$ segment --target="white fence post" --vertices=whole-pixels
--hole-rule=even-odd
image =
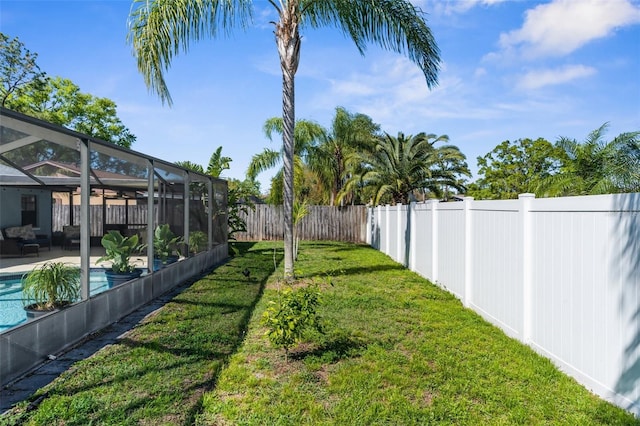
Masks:
[[[464,197],[464,206],[464,290],[463,301],[465,306],[470,307],[473,297],[473,284],[472,261],[472,226],[473,226],[471,209],[474,198],[472,197]]]
[[[408,266],[410,270],[416,271],[416,258],[417,254],[416,237],[416,213],[415,209],[416,203],[414,202],[410,202],[408,207],[410,210],[409,218],[409,222],[406,226],[410,226],[410,233],[409,231],[410,239],[410,244],[408,252],[409,253]]]
[[[370,245],[372,244],[373,216],[373,207],[367,207],[366,213],[365,232],[365,236],[364,234],[366,244]]]
[[[386,211],[385,228],[386,235],[385,238],[385,242],[384,253],[388,255],[390,255],[390,232],[391,228],[390,213],[390,207],[391,207],[388,203],[385,207]]]
[[[404,258],[404,254],[402,250],[402,243],[404,240],[402,230],[402,223],[401,216],[402,218],[401,212],[403,205],[399,203],[396,206],[396,254],[397,258],[396,261],[406,266],[406,259]],[[406,244],[406,240],[404,243]]]
[[[529,193],[519,194],[520,206],[520,212],[522,223],[522,266],[523,306],[523,323],[522,338],[523,342],[528,343],[531,341],[532,333],[533,310],[532,306],[533,300],[532,277],[532,234],[532,224],[530,212],[531,206],[531,200],[535,198],[535,194]]]
[[[439,260],[438,253],[439,236],[438,227],[438,200],[432,200],[430,205],[431,209],[432,217],[432,276],[431,278],[433,283],[437,283],[438,279],[438,264]]]

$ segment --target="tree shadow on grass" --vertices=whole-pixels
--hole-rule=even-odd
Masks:
[[[361,339],[354,336],[349,335],[344,332],[338,332],[330,336],[318,346],[303,346],[297,349],[291,351],[289,356],[291,360],[304,360],[312,358],[316,358],[324,364],[328,364],[337,362],[343,359],[359,357],[363,350],[367,348],[368,344]]]
[[[301,242],[300,250],[302,251],[306,248],[320,249],[329,251],[334,252],[347,252],[359,250],[363,247],[370,247],[366,244],[362,243],[340,242],[332,241],[313,241],[305,240]]]
[[[193,300],[197,295],[185,300],[190,291],[201,292],[207,290],[202,288],[192,290],[198,281],[205,279],[224,281],[224,273],[217,273],[215,268],[185,283],[158,313],[146,321],[133,333],[113,342],[128,350],[116,350],[111,354],[107,353],[99,362],[88,362],[78,367],[77,373],[73,372],[74,366],[64,380],[54,382],[44,391],[38,392],[30,398],[30,402],[37,401],[29,411],[23,409],[12,417],[18,425],[27,420],[42,401],[55,398],[47,404],[73,404],[74,398],[86,398],[87,392],[94,394],[96,399],[102,399],[100,387],[138,382],[148,375],[164,377],[168,383],[178,380],[184,382],[180,385],[182,413],[174,413],[158,408],[159,416],[172,417],[174,424],[192,424],[202,409],[203,395],[214,388],[224,366],[242,343],[255,308],[262,297],[266,283],[273,270],[274,256],[276,267],[283,259],[282,250],[252,250],[255,243],[237,243],[239,256],[218,267],[233,266],[234,270],[249,267],[254,271],[252,285],[258,286],[245,304],[222,300],[215,302]],[[195,332],[182,339],[177,331],[167,329],[161,334],[156,334],[163,325],[163,315],[184,315],[189,306],[218,310],[219,315],[242,312],[225,335],[220,330],[209,338]],[[95,419],[96,409],[101,419],[121,418],[125,409],[128,418],[136,417],[135,412],[154,404],[155,399],[172,398],[176,386],[163,393],[159,384],[158,392],[150,392],[146,389],[130,389],[130,385],[124,385],[128,397],[133,397],[132,402],[124,407],[108,406],[100,402],[84,414],[87,420]],[[140,358],[133,354],[138,349],[149,351],[149,356]],[[80,374],[88,379],[77,383],[72,382],[75,374]],[[194,313],[192,320],[211,317],[200,312]],[[130,361],[136,363],[120,370],[117,365]],[[234,277],[228,281],[241,285],[246,284]],[[154,329],[144,334],[147,324]],[[172,361],[167,361],[165,354],[175,357]],[[189,369],[193,370],[189,377],[184,376]],[[220,340],[211,345],[211,338]],[[269,259],[265,259],[265,252],[269,253]],[[156,358],[152,353],[161,354]],[[137,393],[148,396],[138,397]],[[127,360],[127,352],[132,354]],[[171,313],[172,305],[176,312]],[[198,346],[200,339],[204,343]]]
[[[328,278],[332,277],[354,275],[359,275],[374,274],[386,271],[397,271],[406,269],[405,267],[399,264],[388,264],[386,265],[381,265],[362,267],[353,267],[343,268],[337,267],[333,269],[328,267],[326,271],[307,274],[303,274],[298,278],[326,277]]]

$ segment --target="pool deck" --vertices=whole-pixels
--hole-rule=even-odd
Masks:
[[[49,261],[63,262],[68,264],[80,266],[80,252],[78,249],[74,250],[64,250],[59,247],[53,247],[49,250],[45,249],[40,249],[38,255],[30,254],[22,256],[0,257],[0,274],[15,273],[22,273],[30,271],[35,267],[43,264]],[[104,255],[104,249],[101,247],[92,247],[90,254],[90,268],[108,267],[111,263],[107,262],[99,264],[96,263],[99,258]],[[146,256],[131,257],[137,267],[143,268],[147,268],[147,260]]]

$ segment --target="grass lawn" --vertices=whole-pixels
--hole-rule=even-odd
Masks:
[[[527,347],[505,336],[502,332],[462,306],[458,300],[369,247],[338,243],[303,243],[295,270],[305,283],[314,280],[321,283],[323,302],[319,311],[325,322],[325,334],[313,333],[285,360],[283,351],[272,348],[259,321],[269,301],[275,298],[281,272],[272,273],[282,257],[282,243],[238,244],[241,254],[198,281],[129,333],[124,339],[83,361],[31,398],[35,400],[45,395],[38,407],[28,412],[26,402],[0,420],[0,424],[84,425],[89,424],[202,424],[222,425],[325,424],[357,425],[466,424],[496,424],[639,425],[638,419],[594,396]],[[251,271],[250,281],[241,273],[247,266]]]

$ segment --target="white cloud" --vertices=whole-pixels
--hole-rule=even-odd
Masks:
[[[329,82],[328,89],[314,95],[308,102],[318,111],[332,111],[336,105],[341,105],[350,110],[369,115],[375,121],[381,124],[383,129],[393,134],[397,131],[412,133],[420,131],[434,131],[427,128],[440,120],[453,119],[493,119],[501,114],[500,110],[483,103],[475,103],[470,92],[475,90],[461,78],[448,70],[445,63],[439,78],[439,85],[432,90],[428,89],[423,75],[419,68],[406,58],[384,53],[369,69],[347,75],[333,76]]]
[[[414,5],[424,10],[432,11],[436,14],[445,15],[449,15],[459,13],[465,13],[474,8],[475,7],[490,6],[511,0],[450,0],[446,1],[438,0],[410,0]]]
[[[581,78],[589,77],[597,72],[595,68],[582,65],[569,65],[557,69],[535,70],[527,73],[519,79],[517,86],[522,89],[528,90],[537,89],[547,86],[562,84]]]
[[[640,23],[640,7],[637,7],[628,0],[555,0],[550,3],[540,5],[527,11],[524,24],[520,29],[504,33],[500,37],[500,45],[504,53],[517,49],[524,57],[530,59],[545,56],[562,56],[572,52],[590,42],[608,36],[621,27]]]

